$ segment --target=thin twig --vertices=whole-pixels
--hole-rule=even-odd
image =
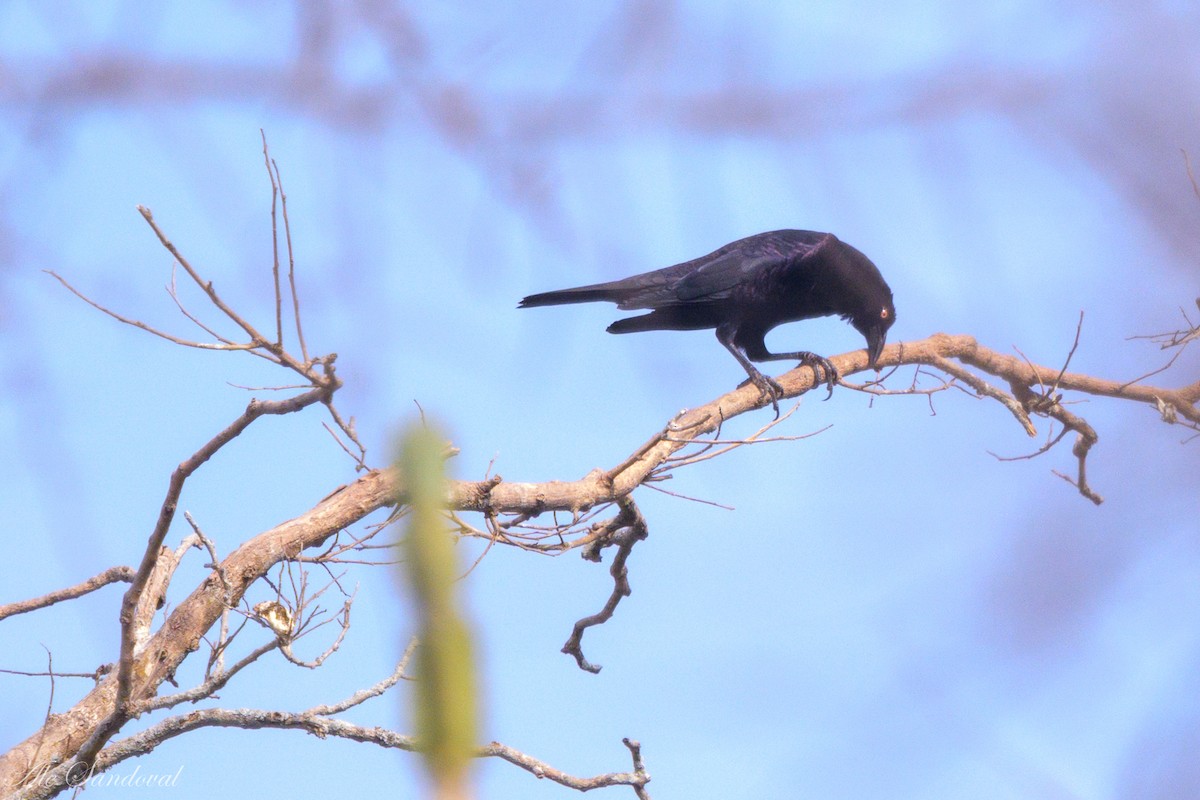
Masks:
[[[1198,185],[1191,164],[1189,155],[1186,149],[1181,149],[1184,159],[1186,172],[1194,192],[1199,200],[1200,198],[1200,185]]]
[[[341,713],[350,708],[362,704],[368,700],[381,695],[405,677],[405,672],[413,654],[419,645],[417,638],[411,637],[395,669],[391,675],[370,687],[358,691],[341,701],[331,704],[325,704],[312,707],[303,713],[318,716],[330,716]]]
[[[178,263],[204,292],[215,306],[248,335],[255,346],[264,346],[268,341],[247,321],[224,302],[217,293],[212,282],[203,280],[187,259],[183,256],[156,223],[149,208],[140,205],[136,208],[149,225],[164,248],[168,250]]]
[[[277,221],[277,201],[280,191],[275,172],[272,168],[272,162],[264,130],[260,128],[260,134],[262,141],[262,150],[272,192],[271,203],[271,222],[273,257],[272,262],[272,272],[275,306],[276,336],[275,341],[281,348],[283,344],[282,323],[282,297],[279,270],[279,241]]]
[[[176,282],[177,264],[172,262],[171,278],[166,288],[168,295],[174,303],[178,311],[202,330],[222,343],[230,345],[235,343],[221,335],[194,315],[186,308],[178,295]]]
[[[932,365],[971,387],[977,394],[996,400],[1006,407],[1022,426],[1026,433],[1031,437],[1038,435],[1036,429],[1023,406],[1012,396],[998,389],[964,368],[940,356],[936,356],[929,361]]]
[[[293,308],[293,318],[295,323],[297,339],[301,349],[302,357],[307,364],[309,361],[308,351],[302,327],[300,303],[297,288],[295,274],[295,260],[290,227],[287,204],[287,196],[282,184],[282,179],[277,162],[272,158],[271,163],[274,169],[276,180],[280,188],[280,196],[288,258],[288,276]]]
[[[187,340],[154,328],[139,320],[131,319],[109,309],[93,300],[82,293],[62,277],[52,270],[43,270],[61,283],[65,288],[90,305],[105,314],[123,323],[140,329],[178,345],[197,349],[227,351],[252,351],[257,345],[253,343],[242,344],[232,343],[209,343]]]
[[[692,502],[704,504],[730,511],[737,510],[732,506],[723,504],[713,501],[682,494],[665,489],[653,483],[645,483],[646,488],[674,497]]]

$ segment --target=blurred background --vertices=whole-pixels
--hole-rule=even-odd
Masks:
[[[607,336],[611,305],[516,311],[522,295],[670,266],[752,233],[784,227],[832,231],[872,257],[893,288],[898,312],[892,342],[948,331],[1058,367],[1085,317],[1072,370],[1130,380],[1167,361],[1154,344],[1127,337],[1179,329],[1200,291],[1200,208],[1181,151],[1200,161],[1200,8],[1194,2],[816,3],[655,2],[351,3],[0,3],[0,502],[4,515],[0,603],[39,595],[140,557],[172,469],[260,396],[291,379],[248,355],[184,350],[100,315],[42,272],[53,269],[105,306],[184,336],[200,336],[165,294],[173,263],[134,208],[146,204],[166,233],[232,306],[269,329],[272,318],[270,200],[259,129],[284,175],[309,350],[339,353],[341,412],[355,417],[373,466],[390,462],[395,432],[421,408],[447,426],[462,453],[450,467],[464,479],[567,480],[617,464],[682,408],[703,404],[745,377],[709,332]],[[640,490],[651,533],[629,558],[633,595],[583,645],[602,673],[590,676],[558,651],[576,619],[598,610],[612,589],[607,566],[493,548],[464,583],[477,625],[486,689],[484,734],[580,776],[629,769],[622,735],[642,741],[654,797],[1183,798],[1200,796],[1200,470],[1186,431],[1161,424],[1155,409],[1094,399],[1072,408],[1100,432],[1088,476],[1107,502],[1096,508],[1050,471],[1075,472],[1069,441],[1035,461],[997,462],[1037,449],[1002,407],[960,394],[875,400],[842,388],[827,403],[809,395],[779,434],[831,429],[806,441],[757,445],[678,472],[669,489],[735,510]],[[420,793],[416,758],[288,731],[189,733],[138,762],[143,772],[182,772],[172,798],[201,798],[231,786],[246,794]],[[355,472],[312,409],[299,417],[262,419],[189,482],[181,503],[225,553],[250,536],[309,508]],[[339,699],[390,674],[413,626],[389,570],[351,567],[339,580],[358,591],[351,637],[316,673],[271,658],[222,692],[221,705],[296,710]],[[118,587],[0,625],[0,668],[88,672],[116,657]],[[66,710],[91,684],[0,675],[0,752],[34,732],[48,708]],[[776,329],[768,345],[833,354],[863,346],[851,327],[829,318]],[[479,768],[481,797],[571,797],[570,792],[498,761]],[[399,694],[348,712],[353,722],[410,728]],[[1152,383],[1172,387],[1195,381],[1200,361],[1190,352]],[[175,603],[205,574],[197,552],[176,581]],[[769,420],[769,409],[737,420],[725,434],[748,434]],[[329,644],[319,632],[296,648],[311,657]],[[216,321],[193,291],[189,310]],[[482,548],[462,542],[464,564]]]

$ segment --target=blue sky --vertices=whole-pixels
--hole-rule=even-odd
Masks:
[[[109,307],[180,333],[189,330],[163,290],[172,264],[134,208],[140,203],[238,310],[269,321],[270,213],[258,129],[265,130],[286,183],[309,348],[339,353],[342,413],[355,416],[373,465],[388,463],[392,438],[420,405],[443,423],[462,452],[451,467],[459,478],[570,479],[617,464],[677,412],[723,394],[743,377],[709,332],[608,337],[611,306],[515,310],[522,295],[668,266],[757,231],[788,227],[833,231],[871,256],[895,290],[894,342],[946,331],[1060,365],[1086,312],[1073,370],[1129,379],[1162,362],[1153,346],[1126,337],[1175,329],[1197,295],[1200,213],[1179,150],[1197,153],[1200,17],[1189,4],[1002,3],[986,11],[940,2],[840,4],[505,4],[295,9],[287,4],[88,4],[67,23],[41,3],[0,7],[0,440],[0,504],[9,523],[0,602],[34,596],[139,558],[172,468],[243,410],[251,387],[283,381],[255,358],[181,350],[95,313],[41,272],[51,268]],[[654,797],[1181,797],[1197,793],[1197,479],[1196,448],[1147,409],[1092,399],[1079,408],[1100,433],[1089,476],[1108,502],[1096,509],[1049,470],[1073,471],[1068,444],[1034,461],[996,462],[1035,448],[1001,407],[956,394],[876,401],[841,389],[827,402],[808,396],[780,433],[827,432],[805,441],[757,445],[677,473],[670,488],[735,510],[638,491],[651,533],[629,559],[634,594],[584,644],[601,675],[582,674],[559,650],[575,620],[600,608],[612,585],[603,566],[494,548],[465,583],[481,643],[488,709],[484,733],[578,775],[627,769],[622,735],[642,740]],[[414,758],[285,732],[214,731],[177,739],[143,761],[143,770],[186,770],[172,797],[210,797],[212,791],[416,793],[420,786]],[[264,420],[189,482],[182,502],[223,550],[306,509],[355,474],[312,410],[296,418]],[[351,639],[315,674],[273,660],[222,693],[221,705],[300,709],[343,697],[389,673],[413,626],[387,571],[353,568],[345,580],[360,587]],[[110,588],[84,601],[0,624],[1,667],[83,671],[115,658],[119,592]],[[0,750],[33,732],[49,701],[46,682],[0,675]],[[862,346],[854,330],[832,318],[777,329],[769,344],[832,354]],[[569,793],[498,762],[481,765],[481,797],[561,797]],[[408,728],[399,696],[348,713],[357,722]],[[1171,387],[1192,381],[1198,364],[1192,353],[1159,381]],[[88,687],[60,679],[53,703],[61,711]],[[176,602],[203,573],[198,555],[177,580]],[[749,434],[768,419],[765,411],[735,421],[727,433]],[[260,765],[287,758],[284,778]]]

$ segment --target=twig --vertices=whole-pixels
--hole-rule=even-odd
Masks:
[[[1194,192],[1199,200],[1200,198],[1200,188],[1194,175],[1189,155],[1186,149],[1181,149],[1184,159],[1186,172]]]
[[[8,604],[0,605],[0,620],[10,617],[48,607],[57,603],[78,598],[112,583],[121,582],[131,583],[136,575],[130,566],[115,566],[77,585],[54,591],[40,597]]]
[[[1047,443],[1032,453],[1019,456],[1004,457],[990,450],[987,452],[999,461],[1006,462],[1011,462],[1023,460],[1030,460],[1039,456],[1047,452],[1060,442],[1063,437],[1071,430],[1064,426],[1057,436],[1053,436],[1048,439]]]
[[[1079,344],[1084,316],[1084,311],[1081,309],[1073,343],[1064,362],[1064,363],[1053,383],[1052,387],[1047,391],[1047,395],[1056,393],[1062,378],[1066,371],[1077,349]]]
[[[154,328],[139,320],[131,319],[109,309],[93,300],[82,293],[62,277],[52,270],[42,270],[47,274],[59,281],[65,288],[90,305],[105,314],[123,323],[140,329],[171,342],[182,346],[199,349],[225,351],[253,351],[258,345],[251,343],[242,344],[221,342],[217,343],[210,343],[198,342],[184,339]]]
[[[493,742],[479,750],[478,755],[482,757],[498,757],[527,771],[539,778],[545,778],[568,788],[583,792],[611,786],[626,785],[633,787],[638,798],[648,800],[649,796],[643,788],[650,780],[641,756],[640,743],[626,738],[622,740],[632,754],[635,771],[626,773],[612,773],[586,778],[581,778],[569,775],[515,749],[497,742]]]
[[[173,707],[182,703],[194,703],[214,696],[234,677],[267,653],[278,648],[280,642],[273,640],[256,648],[237,662],[226,671],[215,672],[209,676],[200,684],[190,689],[168,695],[163,695],[151,698],[139,705],[139,710],[143,713]]]
[[[225,303],[220,297],[213,286],[212,282],[203,280],[187,259],[183,256],[156,223],[149,208],[140,205],[136,208],[151,228],[164,248],[169,252],[208,297],[210,301],[215,306],[248,335],[254,346],[268,346],[268,340],[257,331],[257,329]]]
[[[647,482],[644,486],[649,489],[674,497],[692,502],[704,504],[730,511],[737,510],[732,506],[723,504],[713,501],[682,494],[668,490],[659,486],[654,483]]]
[[[1031,438],[1037,435],[1036,429],[1023,406],[1016,399],[993,386],[967,370],[940,356],[936,356],[930,360],[930,364],[947,373],[966,384],[981,396],[988,397],[1001,403],[1010,411]]]
[[[295,276],[295,261],[290,228],[290,223],[287,206],[287,195],[283,188],[281,175],[277,164],[273,158],[271,162],[275,172],[275,177],[280,189],[280,197],[288,258],[288,271],[289,287],[293,308],[293,318],[295,323],[297,339],[301,349],[302,356],[306,363],[310,360],[302,326],[300,305]]]
[[[212,569],[225,591],[224,598],[225,608],[221,614],[218,641],[211,647],[209,661],[206,666],[205,677],[209,677],[215,668],[219,674],[224,668],[224,653],[230,641],[228,626],[229,611],[233,604],[233,588],[220,566],[220,559],[216,552],[215,545],[203,532],[190,513],[185,511],[184,517],[191,528],[200,546],[207,551],[210,561],[206,566]]]
[[[178,311],[202,330],[223,344],[233,345],[233,342],[220,334],[201,320],[187,309],[178,295],[176,282],[177,264],[173,262],[171,270],[171,278],[166,288],[168,295],[174,303]],[[263,357],[274,358],[265,355]]]
[[[401,658],[392,674],[370,687],[358,691],[341,701],[331,704],[317,705],[303,713],[318,716],[330,716],[343,712],[352,707],[360,705],[368,700],[381,695],[405,677],[405,672],[413,654],[419,645],[417,638],[412,637],[405,649]]]
[[[282,320],[282,302],[281,285],[279,273],[279,242],[277,220],[277,200],[280,190],[273,167],[273,161],[269,155],[269,150],[264,130],[260,128],[260,135],[262,139],[262,150],[272,192],[271,203],[271,222],[273,255],[272,262],[272,273],[274,288],[276,331],[276,337],[275,341],[280,347],[283,343]]]
[[[281,651],[288,660],[295,665],[311,669],[316,669],[329,657],[338,651],[350,627],[350,610],[352,606],[353,598],[344,601],[341,617],[340,628],[338,635],[332,644],[323,652],[310,662],[297,658],[292,651],[291,644],[294,638],[285,637],[280,647]]]
[[[1139,383],[1145,379],[1164,372],[1172,367],[1175,362],[1183,353],[1190,343],[1200,338],[1200,324],[1193,324],[1186,311],[1181,308],[1180,312],[1184,319],[1185,329],[1160,334],[1142,335],[1127,337],[1132,340],[1139,339],[1148,339],[1158,344],[1161,350],[1179,348],[1166,364],[1160,367],[1123,384],[1122,388]],[[1196,304],[1200,309],[1200,298],[1196,298]]]

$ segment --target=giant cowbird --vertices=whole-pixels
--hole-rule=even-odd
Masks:
[[[530,295],[519,303],[520,308],[598,301],[615,302],[620,310],[651,309],[650,313],[617,320],[606,329],[612,334],[654,330],[692,330],[714,328],[719,341],[731,352],[778,414],[778,402],[783,390],[776,380],[762,374],[751,362],[794,359],[812,367],[816,381],[828,383],[830,395],[838,374],[828,359],[806,351],[771,353],[764,343],[766,333],[782,323],[838,314],[866,338],[869,367],[875,367],[895,317],[892,292],[875,265],[861,252],[828,233],[798,230],[782,230],[757,234],[726,245],[708,255],[659,270],[609,282]]]

